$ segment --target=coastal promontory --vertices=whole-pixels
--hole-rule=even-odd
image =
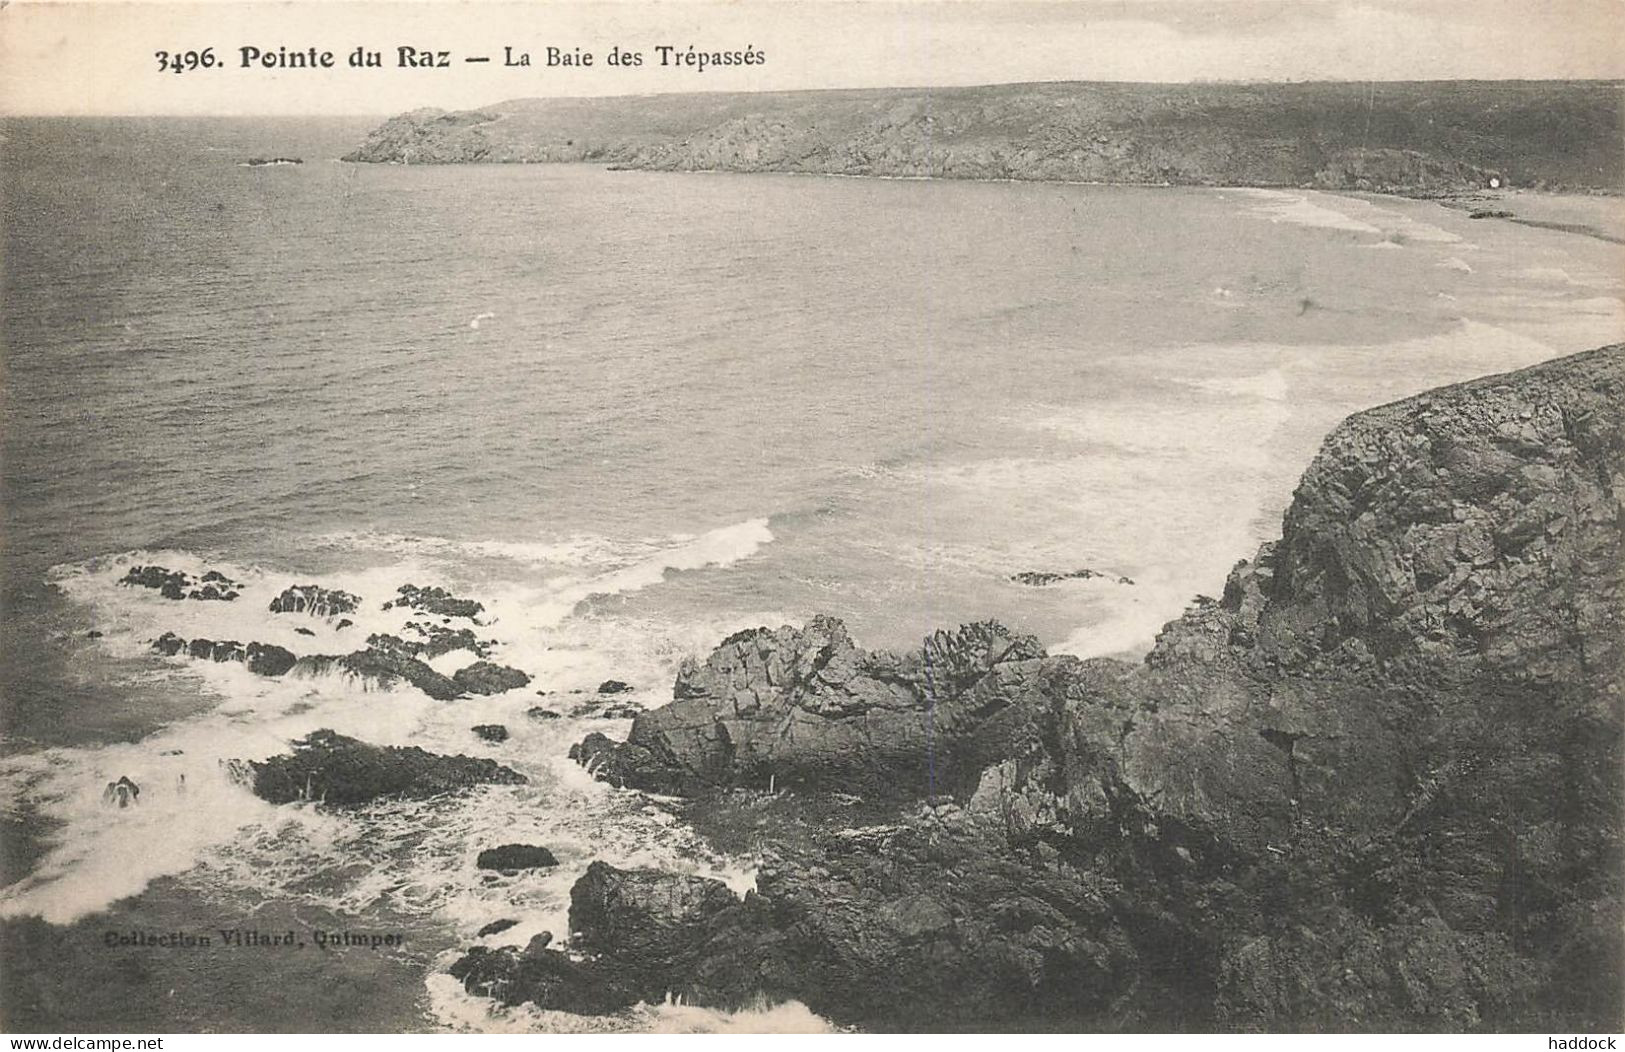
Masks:
[[[761,858],[755,889],[742,896],[692,876],[594,866],[574,889],[571,949],[477,945],[451,970],[474,994],[594,1013],[668,995],[720,1006],[794,998],[837,1022],[866,1028],[1367,1031],[1603,1031],[1620,1027],[1625,599],[1625,344],[1418,395],[1354,415],[1333,431],[1303,476],[1277,539],[1235,566],[1219,599],[1198,599],[1140,662],[1047,655],[1034,639],[990,622],[934,634],[910,654],[861,650],[837,619],[739,632],[678,671],[672,703],[637,716],[624,743],[593,733],[574,752],[595,775],[619,786],[681,796],[676,811],[716,847]]]
[[[1280,186],[1441,194],[1506,187],[1617,192],[1625,188],[1625,90],[1616,82],[1438,82],[1161,84],[1062,82],[941,88],[678,94],[595,98],[520,99],[466,111],[418,110],[391,118],[346,157],[348,161],[411,164],[591,162],[621,168],[1185,185]]]

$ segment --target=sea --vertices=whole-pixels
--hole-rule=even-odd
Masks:
[[[626,733],[629,719],[570,714],[615,678],[638,708],[668,702],[677,665],[738,629],[838,615],[863,647],[907,649],[936,629],[994,617],[1058,653],[1136,657],[1197,594],[1217,594],[1230,567],[1276,533],[1297,479],[1328,430],[1349,413],[1425,389],[1613,342],[1625,328],[1622,247],[1597,238],[1482,219],[1426,201],[1320,192],[611,171],[592,166],[367,166],[338,161],[376,120],[17,119],[0,123],[3,642],[0,646],[0,1027],[20,1031],[488,1031],[818,1029],[829,1024],[795,1003],[727,1013],[667,1002],[607,1019],[493,1006],[466,994],[445,969],[468,945],[568,939],[568,888],[592,860],[700,873],[748,890],[758,860],[715,852],[659,802],[595,782],[565,755],[586,732]],[[300,654],[347,653],[372,632],[399,631],[407,611],[383,608],[408,582],[480,600],[494,660],[530,674],[528,687],[450,703],[331,675],[258,678],[241,666],[154,654],[159,634],[274,643]],[[321,727],[376,743],[491,757],[528,776],[528,784],[350,809],[260,802],[230,772]],[[177,601],[119,582],[132,566],[155,565],[239,582],[236,602]],[[341,588],[363,597],[355,622],[269,611],[270,599],[294,584]],[[476,868],[478,851],[510,841],[549,846],[560,866],[506,877]],[[110,806],[103,787],[124,776],[142,787],[136,806]],[[1013,574],[1098,572],[1035,588]],[[291,936],[283,945],[229,940],[232,931]],[[511,732],[493,744],[469,730],[491,722]],[[433,662],[447,673],[473,660],[462,651]],[[271,156],[302,157],[301,165],[245,166]]]

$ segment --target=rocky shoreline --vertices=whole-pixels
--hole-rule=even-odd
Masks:
[[[592,99],[521,99],[468,111],[418,110],[389,119],[344,159],[356,162],[412,164],[586,162],[621,168],[675,171],[773,172],[986,180],[1029,180],[1154,185],[1297,187],[1436,195],[1505,188],[1618,192],[1625,190],[1624,93],[1612,82],[1473,82],[1268,84],[1146,84],[1063,82],[950,88],[657,95]]]
[[[908,655],[860,650],[837,619],[739,632],[678,671],[671,704],[638,714],[624,743],[593,733],[571,751],[597,778],[656,796],[718,850],[762,859],[755,889],[740,897],[718,880],[593,863],[572,891],[569,930],[506,946],[496,924],[450,969],[472,995],[599,1015],[670,997],[723,1008],[796,999],[837,1024],[875,1030],[1605,1031],[1622,1025],[1622,673],[1625,669],[1625,344],[1426,393],[1354,415],[1332,432],[1302,478],[1278,539],[1235,567],[1219,600],[1202,599],[1164,628],[1143,663],[1047,655],[1034,639],[990,622],[937,633]],[[294,756],[256,766],[256,792],[306,797],[348,763],[368,785],[407,795],[506,779],[510,772],[313,736]]]

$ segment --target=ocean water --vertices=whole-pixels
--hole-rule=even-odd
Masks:
[[[5,1021],[16,1029],[341,1030],[808,1029],[824,1024],[795,1004],[735,1015],[658,1004],[611,1021],[487,1008],[443,972],[489,920],[519,920],[497,943],[565,933],[569,886],[592,859],[703,872],[749,888],[754,860],[717,855],[650,801],[594,783],[564,755],[589,730],[624,734],[627,720],[526,718],[533,704],[568,711],[608,677],[631,683],[642,706],[666,702],[677,662],[740,628],[837,614],[864,646],[908,647],[934,628],[995,616],[1061,652],[1130,655],[1277,527],[1297,476],[1328,429],[1347,413],[1422,389],[1616,341],[1625,324],[1620,246],[1582,236],[1472,219],[1425,202],[1316,193],[615,172],[583,166],[367,167],[336,162],[369,121],[26,120],[0,124],[3,578],[0,907]],[[261,679],[238,667],[154,656],[149,641],[166,631],[340,654],[405,620],[382,603],[409,581],[480,599],[495,659],[533,675],[529,688],[451,704],[332,677]],[[383,743],[495,757],[532,781],[432,803],[387,803],[347,812],[261,803],[228,776],[221,760],[265,758],[319,726]],[[292,949],[108,947],[107,932],[221,930],[296,931],[308,945]],[[129,566],[150,563],[242,581],[236,603],[177,601],[116,583]],[[269,599],[295,582],[345,588],[366,600],[355,624],[268,612]],[[493,878],[473,867],[479,849],[514,840],[548,844],[563,864],[549,873]],[[405,933],[399,948],[316,948],[316,930]],[[1110,576],[1034,589],[1011,582],[1013,572],[1090,567]],[[107,808],[101,788],[125,774],[143,786],[139,807]],[[299,167],[242,168],[243,158],[302,155]],[[502,722],[513,736],[489,745],[468,728]]]

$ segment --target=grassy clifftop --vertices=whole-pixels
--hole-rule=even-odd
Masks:
[[[516,100],[473,111],[421,110],[395,117],[372,132],[345,160],[390,164],[593,162],[644,169],[758,171],[885,176],[1310,187],[1447,193],[1491,185],[1618,192],[1625,189],[1625,86],[1617,82],[1430,82],[1176,85],[1070,82],[970,87]]]

